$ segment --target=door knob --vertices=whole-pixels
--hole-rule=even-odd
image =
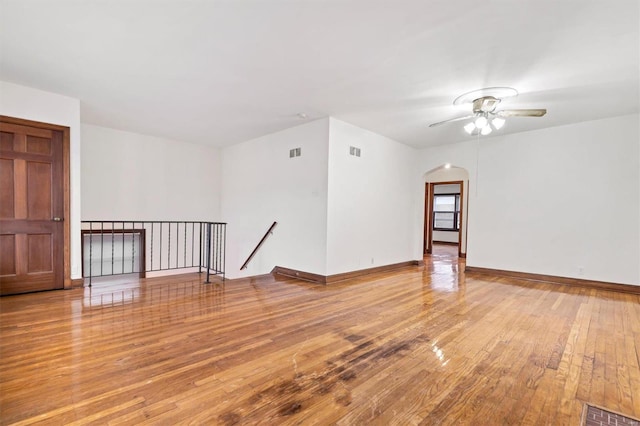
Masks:
[[[60,217],[54,217],[52,220],[56,222],[60,222],[64,220]]]

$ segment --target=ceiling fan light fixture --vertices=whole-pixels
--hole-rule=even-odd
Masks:
[[[471,123],[467,123],[464,127],[464,129],[468,134],[472,134],[473,132],[476,128],[475,124],[473,122],[469,122]]]
[[[488,124],[488,121],[486,117],[482,116],[481,116],[477,118],[474,123],[476,127],[476,128],[481,129],[485,128]]]
[[[472,104],[470,114],[449,119],[430,124],[429,127],[434,127],[453,122],[461,121],[465,121],[464,130],[470,135],[488,135],[503,128],[506,123],[506,118],[513,117],[542,117],[546,114],[547,110],[542,108],[530,109],[497,109],[504,98],[513,97],[518,95],[517,90],[509,87],[489,87],[465,93],[454,100],[454,105]],[[473,120],[468,123],[467,120]]]
[[[501,129],[504,125],[505,124],[505,120],[504,119],[499,117],[496,117],[492,119],[491,123],[496,130],[497,130]]]

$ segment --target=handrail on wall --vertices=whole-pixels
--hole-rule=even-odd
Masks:
[[[265,241],[269,235],[270,235],[277,224],[275,220],[272,225],[269,228],[260,241],[249,256],[240,269],[241,270],[245,269],[248,265],[251,260]]]

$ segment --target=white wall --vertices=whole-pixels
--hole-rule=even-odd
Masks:
[[[246,142],[228,147],[223,150],[222,219],[229,222],[227,230],[227,276],[231,278],[269,273],[274,266],[281,266],[318,274],[326,275],[327,178],[329,119],[321,119]],[[246,270],[240,271],[240,267],[267,230],[274,220],[279,224]],[[289,159],[289,149],[301,147],[302,156]]]
[[[216,148],[121,131],[82,123],[82,220],[175,220],[220,221],[221,161],[220,150]]]
[[[434,188],[434,194],[460,194],[460,185],[458,184],[437,184]]]
[[[422,255],[414,256],[412,250],[414,241],[421,236],[413,234],[412,219],[416,201],[413,197],[412,174],[413,149],[385,137],[338,120],[331,118],[329,144],[329,188],[327,228],[327,275],[420,259]],[[350,145],[361,149],[361,157],[349,156]]]
[[[91,218],[228,220],[227,272],[229,277],[266,273],[276,265],[327,275],[421,258],[425,173],[448,163],[466,169],[470,176],[468,215],[468,265],[482,267],[640,285],[640,153],[639,116],[635,114],[517,134],[471,140],[420,150],[417,156],[415,150],[381,136],[334,119],[319,120],[224,149],[221,157],[217,149],[86,125],[80,126],[80,100],[0,81],[0,114],[70,127],[71,144],[71,278],[80,278],[80,217]],[[241,264],[274,219],[280,224],[247,271],[238,272]],[[360,159],[347,155],[350,144],[363,149]],[[288,150],[301,146],[302,157],[289,159]],[[564,212],[566,220],[556,219]]]
[[[437,243],[438,242],[445,242],[458,244],[458,232],[447,231],[443,231],[433,230],[433,237],[432,241]]]
[[[71,263],[71,279],[81,278],[80,220],[81,214],[81,181],[80,177],[81,157],[80,143],[81,139],[80,122],[80,100],[7,82],[0,81],[0,114],[8,116],[64,126],[70,127],[70,231],[71,245],[70,249]]]
[[[467,142],[422,150],[417,175],[447,161],[466,168],[470,173],[469,227],[467,265],[481,267],[596,280],[600,281],[640,285],[640,189],[639,116],[635,114],[522,133],[481,139]],[[415,220],[415,232],[421,232],[422,221]]]

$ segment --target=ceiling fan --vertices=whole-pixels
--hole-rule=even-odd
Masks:
[[[490,87],[469,92],[462,95],[455,99],[453,103],[455,105],[472,104],[472,114],[466,116],[454,118],[430,124],[429,127],[433,127],[452,122],[475,119],[463,127],[468,134],[479,133],[483,135],[487,135],[491,133],[493,129],[499,130],[505,123],[505,118],[512,117],[541,117],[545,115],[547,111],[546,109],[509,109],[497,110],[498,106],[504,98],[517,96],[518,92],[514,89],[509,87]]]

